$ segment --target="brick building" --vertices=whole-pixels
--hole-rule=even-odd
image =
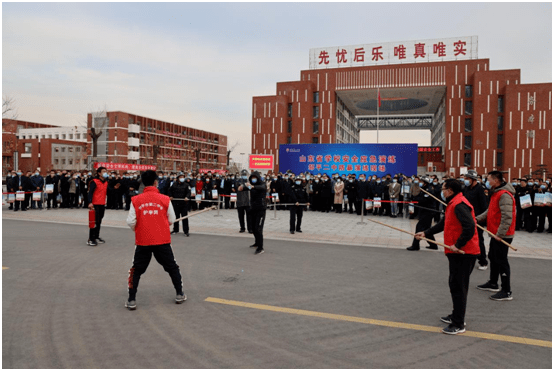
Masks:
[[[169,170],[184,170],[188,171],[199,168],[225,170],[227,162],[227,136],[202,130],[119,111],[99,113],[89,113],[87,120],[89,130],[93,127],[102,131],[97,144],[98,161],[105,162],[156,165],[158,169]],[[92,141],[90,136],[87,147],[88,154],[92,156]]]
[[[430,130],[432,147],[441,147],[441,160],[447,173],[458,175],[461,167],[474,168],[481,174],[495,169],[507,172],[508,178],[525,176],[538,170],[543,164],[548,174],[552,172],[551,142],[552,128],[552,83],[522,84],[520,70],[490,70],[490,60],[477,58],[477,36],[462,38],[310,49],[310,69],[300,71],[300,81],[277,82],[275,95],[253,97],[252,114],[252,154],[275,154],[277,172],[279,145],[293,143],[359,143],[359,130],[376,130],[378,121],[380,130],[417,129]],[[379,91],[381,104],[379,116],[377,112]]]

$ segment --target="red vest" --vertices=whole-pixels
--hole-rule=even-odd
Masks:
[[[131,199],[133,206],[135,210],[137,223],[135,229],[135,244],[141,246],[151,246],[171,243],[169,227],[169,223],[167,215],[168,208],[170,204],[170,200],[168,196],[162,195],[156,187],[150,186],[145,188],[142,194],[135,196]]]
[[[467,205],[471,210],[472,217],[475,222],[475,217],[472,205],[469,202],[460,192],[450,200],[446,208],[445,214],[444,235],[444,241],[449,247],[456,243],[462,232],[462,226],[455,214],[455,209],[458,204],[463,203]],[[463,246],[461,248],[466,254],[479,255],[480,251],[479,242],[476,224],[474,228],[475,229],[473,237]],[[450,249],[445,249],[445,254],[453,253]]]
[[[501,191],[493,193],[491,197],[487,214],[487,228],[491,233],[497,234],[498,228],[500,224],[501,218],[501,214],[499,206],[499,202],[501,195],[505,193],[509,195],[512,199],[512,221],[510,227],[507,232],[505,236],[512,236],[515,234],[516,212],[516,205],[515,200],[513,196],[509,191],[505,190],[501,190]]]
[[[107,191],[108,183],[107,181],[103,182],[99,179],[93,179],[93,183],[94,181],[96,185],[96,187],[94,191],[92,201],[93,205],[105,205],[106,203],[106,195]]]

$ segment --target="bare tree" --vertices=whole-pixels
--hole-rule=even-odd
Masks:
[[[235,141],[233,145],[226,147],[228,148],[227,153],[227,160],[226,167],[229,168],[230,160],[230,155],[233,151],[240,143],[238,140],[236,141]]]
[[[16,110],[15,104],[15,100],[14,98],[7,95],[3,95],[2,111],[2,118],[13,119],[13,120],[17,119],[18,115],[17,108]]]

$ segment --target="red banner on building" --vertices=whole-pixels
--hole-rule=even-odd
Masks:
[[[100,167],[104,167],[109,170],[123,170],[127,171],[131,170],[133,171],[137,171],[156,170],[156,166],[152,165],[131,164],[123,163],[100,162],[94,163],[94,168],[97,169]]]
[[[267,155],[257,154],[255,155],[249,155],[249,167],[250,169],[273,170],[274,166],[274,156],[272,155]]]
[[[199,173],[207,173],[209,172],[217,174],[226,174],[227,172],[227,170],[215,169],[199,169]]]

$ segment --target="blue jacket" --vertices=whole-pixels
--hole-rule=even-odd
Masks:
[[[44,179],[42,176],[38,175],[32,175],[30,179],[32,184],[34,188],[35,191],[37,187],[41,189],[39,190],[42,190],[44,185]]]

